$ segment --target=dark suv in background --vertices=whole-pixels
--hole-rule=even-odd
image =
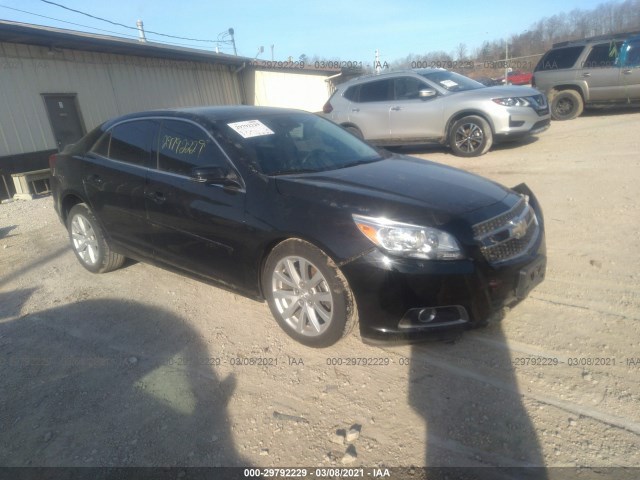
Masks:
[[[635,103],[640,101],[640,32],[594,37],[577,41],[570,41],[554,44],[552,49],[545,53],[535,68],[532,85],[547,95],[550,106],[552,118],[556,120],[569,120],[577,117],[582,113],[585,106],[596,105]]]

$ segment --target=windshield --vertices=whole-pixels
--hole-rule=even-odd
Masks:
[[[265,175],[275,175],[332,170],[380,160],[382,153],[357,138],[336,124],[312,114],[301,113],[280,113],[268,115],[262,115],[258,118],[249,120],[219,122],[218,126],[224,135],[232,142],[233,146],[249,165]]]
[[[451,92],[455,92],[464,91],[482,88],[486,88],[483,84],[462,75],[452,72],[444,70],[435,70],[431,71],[417,72],[422,76],[430,81]]]

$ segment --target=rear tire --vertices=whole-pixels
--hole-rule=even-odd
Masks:
[[[300,239],[289,239],[281,243],[274,248],[267,259],[262,274],[262,286],[264,294],[273,315],[280,326],[290,337],[307,346],[318,348],[331,346],[352,330],[357,321],[357,310],[352,292],[344,276],[332,260],[323,252],[311,244]]]
[[[72,247],[76,256],[83,267],[93,273],[105,273],[121,267],[125,261],[125,257],[112,251],[93,213],[86,204],[80,203],[71,208],[67,217],[67,227]]]
[[[453,152],[456,156],[467,157],[474,157],[484,155],[491,147],[493,142],[492,131],[488,122],[480,116],[470,115],[457,120],[450,128],[448,138],[449,144]]]
[[[577,91],[569,89],[570,90],[555,91],[550,94],[549,101],[552,119],[560,121],[571,120],[581,115],[584,109],[584,103],[582,97]]]

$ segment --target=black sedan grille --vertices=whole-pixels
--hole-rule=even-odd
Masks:
[[[512,209],[498,216],[473,226],[474,239],[480,244],[481,252],[487,261],[493,264],[510,260],[526,253],[537,238],[540,230],[535,213],[528,203],[527,198],[523,197]]]
[[[498,216],[473,226],[473,232],[475,237],[482,237],[503,227],[511,220],[521,215],[528,204],[522,199],[510,210]]]

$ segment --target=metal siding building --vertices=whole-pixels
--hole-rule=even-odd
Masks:
[[[64,140],[77,137],[78,132],[64,131],[81,129],[85,133],[109,118],[136,111],[161,108],[244,103],[241,70],[249,59],[197,50],[51,28],[0,21],[0,173],[7,178],[8,174],[46,168],[48,156],[70,142]],[[0,181],[0,199],[4,196],[4,184]]]

